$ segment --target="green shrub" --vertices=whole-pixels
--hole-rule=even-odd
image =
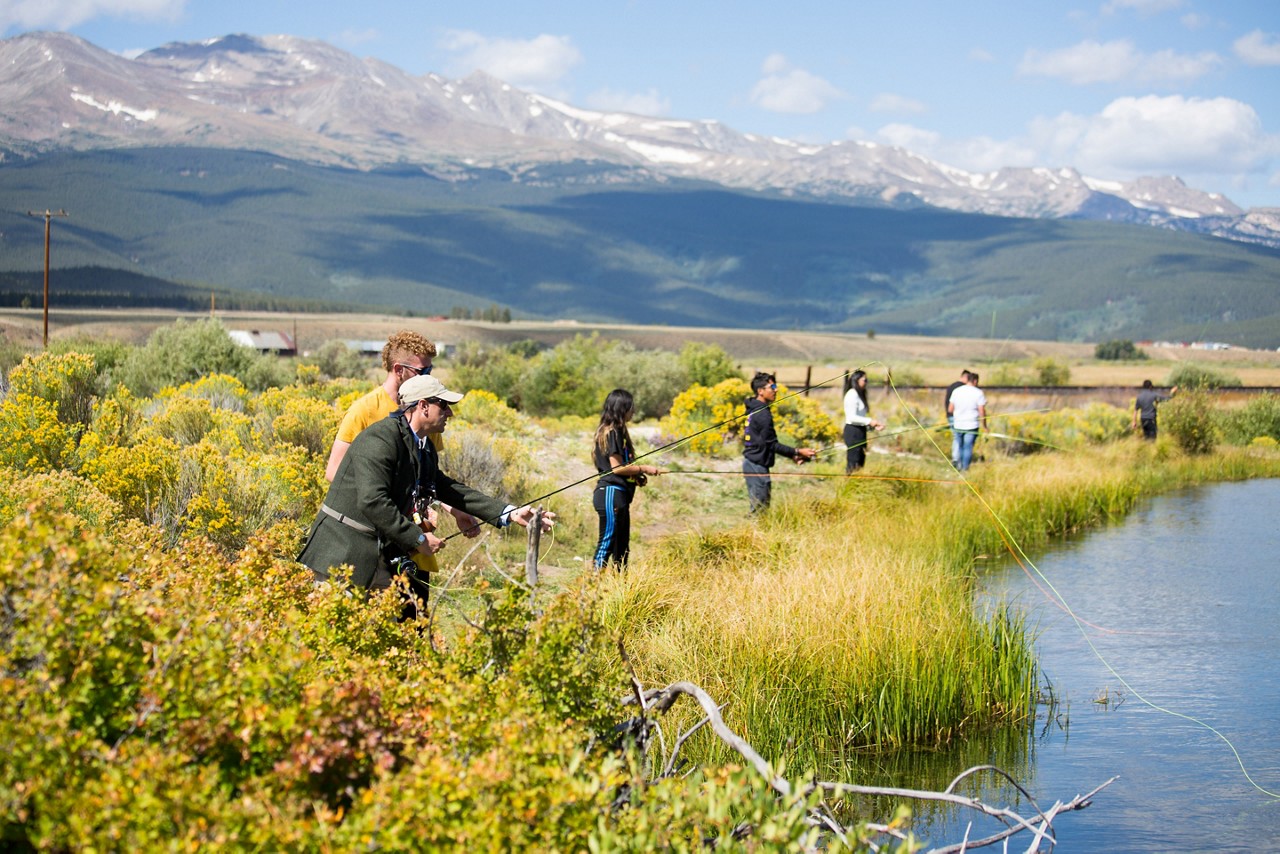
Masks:
[[[1212,400],[1203,390],[1193,390],[1180,394],[1162,405],[1159,411],[1159,423],[1161,431],[1171,436],[1180,449],[1189,454],[1201,455],[1211,453],[1217,445],[1216,416]]]
[[[1115,339],[1110,341],[1099,343],[1095,348],[1095,358],[1102,360],[1116,361],[1129,360],[1144,360],[1148,358],[1147,354],[1139,348],[1130,340]]]
[[[602,348],[598,370],[592,379],[597,396],[590,411],[570,413],[597,417],[608,392],[615,388],[624,388],[633,393],[636,420],[659,417],[669,412],[674,397],[688,386],[687,375],[676,354],[662,350],[639,350],[628,342],[614,342]]]
[[[682,388],[694,385],[710,387],[726,379],[738,376],[742,373],[728,355],[719,345],[691,341],[685,344],[679,355],[679,363],[684,373],[684,381]]]
[[[1224,441],[1234,445],[1246,445],[1258,438],[1267,437],[1280,442],[1280,395],[1272,393],[1265,393],[1251,399],[1242,407],[1224,412],[1220,418]]]
[[[131,352],[120,366],[117,379],[138,396],[150,396],[166,386],[175,386],[194,381],[209,373],[223,373],[242,378],[257,358],[257,353],[233,341],[220,321],[215,318],[189,322],[181,320],[172,325],[155,329],[146,345]]]
[[[1240,387],[1242,383],[1239,378],[1214,369],[1195,364],[1182,364],[1172,370],[1165,382],[1166,386],[1176,386],[1182,390]]]
[[[585,416],[597,411],[609,389],[603,388],[599,379],[604,348],[597,334],[590,337],[576,336],[541,354],[528,365],[521,374],[521,390],[520,409],[532,415],[576,414]]]
[[[348,378],[367,379],[371,371],[377,367],[377,359],[364,355],[351,348],[343,341],[331,340],[324,343],[310,356],[302,359],[302,364],[315,365],[326,378]]]
[[[471,342],[464,342],[450,360],[452,387],[465,392],[481,389],[491,392],[509,406],[519,408],[523,397],[520,378],[531,357],[504,349],[486,348]]]
[[[1040,386],[1062,386],[1069,383],[1071,374],[1069,366],[1060,360],[1050,357],[1043,357],[1035,359],[1032,366]]]

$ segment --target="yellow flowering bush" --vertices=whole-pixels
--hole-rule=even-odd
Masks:
[[[92,418],[94,397],[99,383],[93,356],[79,353],[52,354],[47,352],[27,356],[9,372],[9,381],[12,392],[19,393],[42,399],[54,405],[60,419],[67,424],[88,425]]]
[[[150,425],[156,433],[183,446],[193,445],[201,441],[214,426],[214,410],[211,401],[203,397],[173,396],[166,398],[157,398],[157,404],[160,408],[152,414]]]
[[[11,470],[0,468],[0,528],[9,523],[32,507],[57,508],[72,520],[76,531],[101,531],[110,529],[122,515],[121,506],[86,479],[65,470],[38,473],[22,476]]]
[[[508,406],[496,395],[484,389],[475,389],[467,392],[463,400],[456,407],[456,420],[461,427],[482,429],[495,434],[522,435],[527,434],[532,428],[532,422],[527,416]]]
[[[685,437],[693,437],[684,445],[689,451],[717,456],[731,456],[737,453],[736,442],[741,439],[745,421],[745,400],[751,396],[750,385],[740,378],[730,378],[710,388],[694,385],[676,397],[669,414],[660,421],[661,436],[660,443],[664,444]],[[784,441],[798,445],[821,446],[839,440],[840,428],[815,400],[790,393],[786,387],[779,385],[777,401],[773,408],[775,428]]]
[[[144,422],[142,402],[126,388],[120,385],[110,397],[99,399],[96,404],[90,430],[97,435],[102,443],[123,446],[129,446],[135,442]]]
[[[1075,408],[1019,414],[991,421],[991,433],[997,441],[992,447],[1009,454],[1029,453],[1049,449],[1063,449],[1111,442],[1131,435],[1131,416],[1128,411],[1103,403],[1093,403],[1083,409]]]
[[[131,447],[110,442],[111,437],[90,430],[83,439],[77,451],[80,474],[120,504],[127,515],[151,523],[157,523],[173,516],[172,508],[176,500],[180,468],[178,444],[167,438],[153,435]]]
[[[23,471],[52,471],[60,469],[73,459],[81,426],[64,423],[59,417],[58,404],[26,391],[12,390],[0,404],[0,464]]]
[[[742,436],[742,417],[745,413],[744,400],[750,396],[750,385],[740,378],[729,378],[712,387],[694,385],[677,396],[668,415],[659,421],[663,444],[684,437],[692,437],[683,447],[696,453],[727,456],[731,454],[730,443]]]
[[[325,401],[307,397],[291,397],[284,401],[283,408],[270,424],[271,435],[276,443],[296,446],[318,456],[327,456],[340,422],[340,415],[331,404]]]

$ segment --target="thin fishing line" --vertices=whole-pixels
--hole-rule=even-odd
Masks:
[[[783,477],[818,478],[862,479],[945,484],[962,483],[961,479],[941,479],[883,475],[806,472],[773,472],[760,474],[731,470],[678,469],[669,471],[668,475],[679,474],[729,475],[743,477]]]
[[[1210,724],[1195,717],[1162,706],[1148,699],[1119,674],[1102,653],[1098,650],[1088,632],[1084,630],[1085,623],[1070,606],[1066,599],[1025,553],[998,514],[972,482],[965,478],[965,484],[995,522],[1012,554],[1016,548],[1015,559],[1020,554],[1034,572],[1049,588],[1076,625],[1089,648],[1110,674],[1114,677],[1142,703],[1155,710],[1186,721],[1206,729],[1218,738],[1230,749],[1244,777],[1251,786],[1269,797],[1280,799],[1280,792],[1271,791],[1255,781],[1248,771],[1238,750],[1229,738]],[[930,438],[940,456],[943,450]],[[901,396],[890,382],[895,394],[901,401]]]
[[[749,413],[744,412],[733,416],[667,443],[638,456],[623,465],[632,465],[650,456],[668,451],[701,435],[747,417]],[[552,497],[589,481],[595,480],[621,466],[617,466],[606,472],[597,472],[584,477],[524,503],[519,506],[530,506],[538,504]],[[776,399],[765,408],[771,408],[784,401],[803,394],[811,389],[820,388],[841,379],[850,372],[842,372],[832,378],[799,389]],[[504,514],[500,514],[491,518],[481,519],[481,523],[491,523]],[[460,530],[443,538],[445,542],[462,534]]]

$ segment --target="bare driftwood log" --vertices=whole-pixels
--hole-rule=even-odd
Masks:
[[[999,843],[1027,830],[1032,836],[1027,852],[1039,850],[1041,844],[1056,845],[1052,822],[1060,814],[1088,807],[1097,793],[1117,779],[1112,777],[1087,793],[1042,809],[1025,789],[1011,775],[995,766],[981,765],[963,771],[941,792],[904,788],[866,786],[834,782],[814,782],[806,785],[802,792],[808,794],[817,790],[834,795],[852,794],[944,802],[988,816],[1006,825],[1002,831],[977,840],[966,838],[961,842],[933,849],[938,854],[954,854]],[[623,705],[639,705],[640,714],[620,726],[619,730],[634,738],[641,750],[648,751],[653,733],[661,740],[661,729],[651,716],[665,714],[682,697],[690,697],[702,708],[703,718],[693,727],[678,736],[669,756],[663,741],[659,778],[672,775],[677,764],[677,754],[690,735],[707,725],[718,737],[745,759],[779,796],[789,796],[795,790],[792,784],[775,773],[771,765],[745,740],[731,730],[721,717],[721,707],[701,688],[689,682],[676,682],[664,688],[645,690],[632,671],[632,693],[621,699]],[[977,799],[956,794],[954,790],[965,779],[983,772],[1003,777],[1021,792],[1035,812],[1026,817],[1006,807],[988,805]],[[849,831],[837,819],[824,799],[812,810],[809,818],[812,823],[845,840]],[[864,826],[870,831],[901,840],[907,838],[903,828],[887,824],[870,823]],[[619,642],[623,660],[629,663],[625,650]]]

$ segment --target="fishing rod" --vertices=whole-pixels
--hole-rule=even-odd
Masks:
[[[623,465],[633,465],[650,456],[668,451],[690,441],[699,436],[735,422],[746,419],[750,413],[744,411],[687,435],[676,439],[638,456]],[[606,472],[597,472],[586,476],[524,503],[519,506],[528,506],[537,504],[568,490],[609,473],[623,466],[619,465]],[[846,371],[821,382],[809,385],[777,398],[763,408],[771,408],[784,401],[804,394],[810,390],[823,387],[847,376],[851,372]],[[505,515],[501,514],[492,518],[480,519],[481,523],[491,523]],[[459,531],[442,538],[445,542],[463,533]],[[877,364],[873,362],[866,365]]]

